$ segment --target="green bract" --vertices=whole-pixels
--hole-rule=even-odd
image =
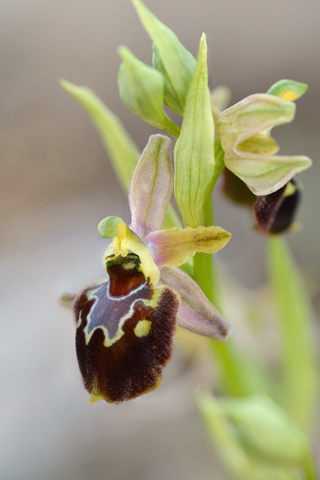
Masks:
[[[132,0],[134,6],[144,27],[155,44],[154,52],[154,66],[160,70],[165,76],[165,87],[166,89],[165,100],[170,108],[180,114],[182,114],[189,86],[195,69],[196,61],[192,54],[183,46],[175,34],[146,8],[143,3],[138,0]]]
[[[198,407],[202,415],[211,438],[225,467],[232,477],[242,480],[289,480],[307,478],[305,474],[308,469],[308,462],[311,451],[309,442],[304,432],[299,429],[279,406],[266,396],[254,396],[241,399],[216,399],[207,393],[202,393],[197,396]]]
[[[175,197],[183,219],[186,226],[194,227],[204,224],[204,205],[211,192],[213,172],[215,167],[214,154],[214,125],[211,107],[210,93],[208,87],[207,54],[206,36],[202,35],[195,72],[188,92],[180,136],[176,143],[175,150]]]
[[[179,136],[180,129],[174,124],[166,114],[163,109],[164,97],[164,79],[162,74],[158,71],[146,65],[135,57],[126,47],[122,47],[118,50],[123,61],[118,76],[118,82],[121,99],[126,106],[135,114],[148,123],[158,128],[163,129],[170,133],[175,137]]]

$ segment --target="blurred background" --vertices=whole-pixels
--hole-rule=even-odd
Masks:
[[[77,84],[90,86],[122,120],[141,150],[154,130],[124,108],[119,98],[116,79],[119,66],[117,46],[125,44],[144,62],[151,64],[151,42],[139,23],[129,0],[54,0],[0,0],[0,108],[1,322],[1,382],[0,477],[5,480],[72,479],[144,480],[220,479],[215,460],[193,403],[194,390],[211,382],[212,376],[205,359],[196,354],[188,368],[189,355],[183,341],[165,371],[163,386],[155,393],[123,405],[89,404],[82,386],[74,350],[74,325],[71,312],[60,306],[57,299],[63,291],[76,292],[86,284],[104,275],[101,260],[106,244],[98,235],[96,225],[106,215],[118,215],[129,221],[127,201],[119,188],[97,134],[83,111],[59,86],[58,79],[62,77]],[[314,167],[299,177],[305,187],[298,219],[304,228],[287,236],[304,274],[316,307],[319,312],[319,193],[320,166],[318,161],[320,86],[319,36],[320,3],[316,0],[196,0],[146,0],[146,5],[177,34],[184,45],[196,56],[201,32],[207,33],[210,87],[225,84],[232,90],[232,104],[252,93],[265,92],[277,79],[286,78],[309,83],[309,91],[299,102],[294,124],[275,129],[274,134],[280,144],[282,154],[306,154],[314,160]],[[220,257],[245,290],[262,285],[265,278],[264,239],[252,230],[253,221],[249,213],[216,195],[216,223],[233,232],[233,240]]]

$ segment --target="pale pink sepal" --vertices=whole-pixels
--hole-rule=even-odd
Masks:
[[[131,224],[131,228],[140,238],[144,239],[148,233],[162,228],[168,205],[171,199],[173,191],[173,168],[170,159],[170,139],[163,135],[151,135],[149,140],[142,154],[134,172],[131,183],[129,194],[129,203],[132,217]]]
[[[180,303],[178,313],[177,324],[185,328],[194,333],[223,341],[227,339],[230,333],[230,328],[221,315],[207,298],[194,280],[180,269],[176,267],[163,267],[161,270],[161,280],[180,294]]]

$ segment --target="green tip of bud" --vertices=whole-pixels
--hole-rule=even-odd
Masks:
[[[308,85],[304,83],[298,82],[291,80],[284,79],[275,83],[271,86],[267,92],[269,94],[277,96],[290,101],[295,101],[301,97],[308,89]]]

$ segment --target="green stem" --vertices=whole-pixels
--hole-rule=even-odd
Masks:
[[[158,128],[162,128],[165,130],[176,138],[178,138],[180,135],[180,129],[165,113],[162,123],[162,127],[161,126]]]
[[[270,282],[278,313],[281,344],[280,348],[281,356],[281,370],[280,387],[282,395],[280,400],[285,408],[295,421],[303,428],[308,430],[314,420],[316,403],[319,385],[319,378],[314,344],[312,336],[313,326],[313,313],[297,266],[289,251],[288,246],[283,239],[278,236],[269,237],[268,245]]]
[[[230,338],[226,343],[222,343],[215,340],[211,340],[211,348],[216,361],[218,361],[221,371],[221,382],[223,386],[224,393],[230,395],[238,397],[252,394],[260,392],[268,392],[269,388],[265,371],[260,368],[260,365],[240,353]],[[194,278],[207,297],[217,308],[221,312],[222,310],[219,301],[218,283],[214,274],[214,264],[212,254],[197,252],[194,257]],[[211,197],[207,202],[204,209],[206,225],[213,225],[213,211]]]
[[[305,468],[306,476],[306,480],[318,480],[317,471],[313,456],[311,451],[310,451],[307,459]]]

